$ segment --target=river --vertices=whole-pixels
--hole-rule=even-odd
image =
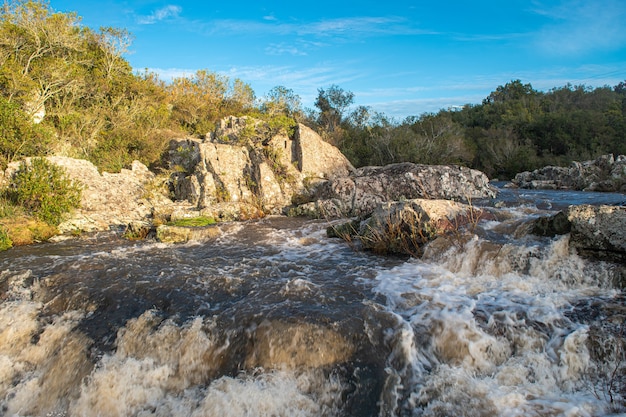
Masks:
[[[500,206],[507,220],[485,222],[471,235],[454,236],[426,251],[425,258],[383,257],[358,250],[357,246],[326,237],[328,222],[278,217],[221,226],[225,233],[215,242],[172,245],[150,241],[128,241],[111,231],[58,242],[14,248],[0,254],[0,414],[11,416],[591,416],[621,415],[626,411],[625,296],[614,284],[616,265],[581,259],[569,249],[567,236],[514,238],[514,230],[520,221],[577,203],[624,204],[625,195],[503,190],[496,202],[474,202]]]

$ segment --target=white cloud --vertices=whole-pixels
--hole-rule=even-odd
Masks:
[[[143,16],[138,18],[138,24],[153,24],[159,21],[174,17],[178,17],[182,10],[181,6],[173,5],[168,5],[156,10],[151,14],[147,16]]]

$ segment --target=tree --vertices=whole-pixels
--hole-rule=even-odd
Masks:
[[[80,36],[79,18],[73,13],[54,13],[46,2],[38,1],[10,1],[5,3],[0,13],[0,62],[2,66],[0,73],[0,87],[9,101],[17,100],[30,115],[39,111],[51,97],[73,87],[76,83],[75,77],[72,76],[79,61],[76,57],[81,53],[82,44]]]
[[[294,91],[283,86],[275,86],[268,92],[262,105],[261,106],[261,110],[271,116],[280,114],[297,119],[301,117],[302,110],[300,98]]]
[[[315,102],[315,106],[319,109],[318,123],[328,132],[332,134],[341,123],[345,112],[349,106],[354,102],[354,96],[353,92],[345,91],[337,85],[333,85],[326,89],[318,88],[318,96]]]

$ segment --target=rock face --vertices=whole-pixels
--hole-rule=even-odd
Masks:
[[[489,179],[482,172],[459,166],[433,166],[408,163],[401,163],[378,167],[366,167],[358,169],[352,175],[325,182],[316,188],[308,203],[299,206],[292,210],[292,214],[299,214],[317,217],[336,218],[341,217],[366,216],[373,212],[379,205],[385,202],[419,198],[427,199],[470,200],[476,198],[494,198],[497,192],[489,184]]]
[[[177,171],[172,177],[173,191],[176,199],[187,200],[200,209],[210,208],[218,219],[226,216],[219,213],[221,205],[228,204],[232,213],[232,205],[238,205],[240,210],[249,213],[280,213],[282,208],[291,204],[292,198],[304,192],[310,184],[348,175],[354,168],[338,149],[325,142],[312,130],[301,124],[297,126],[292,138],[283,133],[272,134],[262,122],[248,117],[231,117],[221,121],[217,129],[202,140],[190,138],[174,140],[170,143],[170,166]]]
[[[565,189],[608,192],[617,191],[626,191],[626,156],[621,155],[616,158],[611,155],[604,155],[592,161],[580,162],[574,162],[568,167],[549,166],[530,172],[518,173],[512,181],[513,184],[521,188],[536,189]]]
[[[406,254],[416,256],[421,256],[424,245],[441,235],[450,232],[459,232],[463,228],[476,226],[481,220],[493,218],[489,213],[466,204],[445,200],[412,199],[400,202],[390,202],[379,205],[368,219],[361,221],[353,221],[342,225],[329,227],[327,234],[332,237],[339,237],[349,240],[358,239],[363,249],[367,249],[379,253]]]
[[[304,125],[297,125],[290,135],[273,130],[266,122],[246,117],[231,117],[222,120],[216,130],[203,139],[187,138],[171,140],[169,152],[169,167],[174,171],[169,180],[170,198],[158,192],[153,192],[155,177],[142,163],[134,162],[131,170],[122,170],[119,174],[101,173],[88,161],[62,157],[48,157],[50,161],[62,167],[72,179],[79,181],[83,187],[81,206],[60,228],[61,232],[103,230],[135,224],[141,226],[131,231],[136,237],[150,232],[152,219],[171,220],[201,215],[219,220],[242,220],[285,212],[288,207],[291,214],[324,217],[369,216],[379,205],[392,201],[419,198],[461,200],[496,196],[485,174],[468,168],[452,166],[430,166],[405,163],[379,167],[367,167],[356,170],[338,149],[323,141],[320,136]],[[196,239],[184,229],[174,240]],[[19,166],[13,163],[3,177],[8,178]],[[170,235],[177,234],[169,228]]]

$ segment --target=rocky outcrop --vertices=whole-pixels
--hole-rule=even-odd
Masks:
[[[218,212],[226,203],[231,213],[234,205],[242,206],[245,213],[280,213],[283,207],[290,205],[294,197],[304,193],[313,184],[348,175],[354,168],[338,149],[323,141],[315,132],[303,125],[297,125],[291,138],[284,132],[272,133],[264,122],[247,117],[230,117],[221,121],[216,130],[203,139],[187,138],[170,141],[170,166],[176,171],[172,176],[172,188],[176,199],[188,201],[199,209],[211,208],[218,219],[224,217]]]
[[[424,245],[442,235],[452,232],[458,232],[467,227],[474,227],[482,220],[494,218],[491,214],[467,204],[446,200],[413,199],[400,202],[390,202],[379,205],[368,218],[362,221],[356,220],[347,223],[329,227],[326,233],[331,237],[338,237],[351,241],[358,240],[362,248],[380,253],[406,254],[416,256],[421,256]]]
[[[101,173],[88,161],[62,157],[48,157],[50,161],[62,167],[72,179],[77,180],[83,187],[81,208],[59,227],[62,232],[107,230],[113,227],[128,227],[130,235],[139,237],[150,234],[155,230],[150,221],[156,219],[160,222],[196,216],[211,217],[219,221],[257,218],[265,215],[283,213],[290,207],[290,214],[318,217],[368,217],[381,203],[418,198],[461,200],[496,196],[485,174],[465,167],[419,165],[407,163],[378,167],[367,167],[356,170],[338,149],[323,141],[320,136],[304,125],[297,125],[290,134],[274,131],[267,122],[245,117],[230,117],[221,121],[216,129],[203,139],[190,137],[172,140],[169,149],[169,166],[173,173],[168,181],[169,195],[156,190],[156,176],[138,161],[119,173]],[[9,176],[19,165],[13,163],[5,175]],[[175,239],[195,239],[186,235]]]
[[[85,232],[107,230],[112,227],[124,227],[130,222],[151,217],[155,206],[161,204],[168,204],[167,199],[157,193],[149,197],[147,187],[154,179],[154,174],[150,172],[146,166],[137,161],[133,162],[131,169],[124,169],[119,173],[100,173],[96,167],[90,162],[85,160],[56,156],[50,156],[48,160],[64,169],[70,179],[78,182],[82,188],[81,203],[80,208],[71,213],[69,218],[59,225],[59,231],[64,232],[83,231]],[[20,162],[15,162],[10,164],[4,174],[4,179],[9,179],[19,168]]]
[[[569,167],[547,166],[531,172],[527,171],[516,175],[512,182],[517,187],[530,189],[566,189],[608,192],[619,191],[626,192],[626,156],[621,155],[616,158],[611,155],[604,155],[592,161],[580,162],[573,162]]]
[[[309,198],[309,202],[290,209],[291,215],[306,215],[315,217],[336,218],[340,217],[369,216],[381,203],[419,198],[426,199],[442,199],[468,201],[478,198],[493,198],[496,194],[495,189],[490,185],[487,176],[481,172],[464,167],[445,165],[433,166],[408,163],[401,163],[378,167],[366,167],[358,169],[352,175],[327,181],[317,187]]]

